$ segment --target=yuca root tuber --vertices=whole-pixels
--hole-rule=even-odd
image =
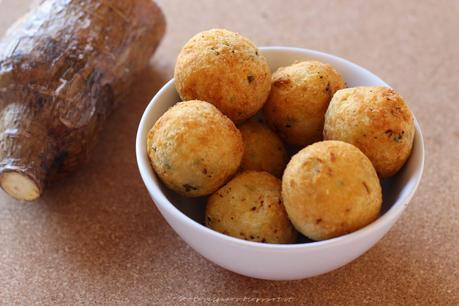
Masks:
[[[41,195],[46,184],[52,177],[71,171],[86,159],[104,122],[119,98],[130,86],[132,74],[148,64],[149,60],[165,32],[165,20],[161,11],[152,0],[46,0],[10,28],[0,43],[0,185],[9,195],[22,200],[34,200]]]

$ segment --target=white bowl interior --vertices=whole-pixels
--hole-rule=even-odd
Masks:
[[[151,186],[156,185],[168,201],[166,209],[173,209],[172,205],[179,210],[173,213],[182,213],[196,222],[196,226],[204,226],[204,211],[206,198],[186,198],[179,195],[165,187],[151,168],[146,151],[146,136],[149,130],[160,116],[169,108],[180,100],[174,85],[174,80],[170,80],[156,95],[146,110],[140,124],[137,137],[137,155],[140,171],[147,187],[152,194]],[[422,136],[418,123],[415,118],[416,133],[413,150],[409,159],[402,169],[395,176],[381,181],[383,192],[383,203],[380,217],[374,223],[382,222],[383,217],[390,212],[398,216],[400,212],[409,201],[413,194],[422,176],[424,156],[424,150]],[[309,59],[314,59],[329,63],[342,74],[347,83],[348,87],[361,86],[390,86],[370,72],[350,62],[334,56],[315,51],[302,49],[278,47],[266,47],[259,49],[267,59],[273,72],[279,67],[289,65],[297,61]],[[319,242],[313,242],[302,236],[296,244],[309,245],[317,244]],[[346,236],[350,236],[356,233],[352,233],[331,240],[338,240]],[[279,245],[279,247],[288,247],[288,245]]]

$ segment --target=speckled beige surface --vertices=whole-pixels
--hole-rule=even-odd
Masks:
[[[36,203],[17,203],[0,191],[0,305],[60,304],[135,305],[156,304],[167,305],[208,303],[237,304],[263,303],[274,302],[319,305],[356,305],[361,304],[384,305],[459,305],[459,42],[459,1],[300,1],[268,1],[160,0],[160,4],[166,13],[169,26],[167,36],[154,58],[151,70],[145,72],[136,85],[130,99],[112,116],[91,161],[75,175],[48,190],[45,196]],[[288,45],[316,49],[342,56],[375,72],[405,96],[422,126],[427,152],[424,178],[415,197],[398,223],[374,248],[347,266],[325,275],[301,281],[287,282],[274,282],[251,279],[234,274],[212,264],[190,249],[167,225],[149,198],[138,174],[134,151],[134,138],[138,122],[148,100],[165,81],[171,77],[175,58],[182,44],[195,33],[212,27],[225,27],[243,33],[260,45]],[[28,0],[2,0],[0,4],[0,28],[4,29],[28,7]]]

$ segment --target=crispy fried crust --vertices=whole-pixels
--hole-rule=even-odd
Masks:
[[[372,162],[380,177],[388,177],[397,173],[407,160],[412,149],[415,130],[412,114],[404,100],[399,94],[392,89],[385,87],[359,87],[340,90],[336,93],[331,102],[325,117],[324,139],[339,140],[353,144],[365,153]]]
[[[187,42],[178,56],[175,68],[175,81],[178,92],[183,100],[190,100],[197,99],[207,101],[213,104],[232,120],[236,122],[240,122],[252,116],[263,106],[269,93],[271,85],[271,72],[265,57],[261,55],[255,45],[249,40],[239,34],[221,29],[215,29],[198,33]]]
[[[242,239],[260,242],[275,243],[291,243],[295,242],[297,234],[288,218],[281,200],[281,184],[280,180],[266,172],[247,171],[238,175],[215,193],[209,197],[206,209],[206,225],[215,230],[228,235]]]
[[[336,91],[345,87],[345,82],[339,73],[331,65],[315,61],[305,61],[288,66],[279,68],[272,76],[272,87],[270,95],[264,107],[264,114],[268,122],[281,136],[288,143],[304,147],[304,146],[322,140],[322,135],[325,113],[331,98]]]
[[[193,100],[185,102],[178,103],[161,116],[149,132],[147,142],[147,151],[155,171],[168,187],[185,196],[194,197],[211,194],[226,182],[237,170],[240,165],[243,153],[243,142],[239,131],[230,119],[225,116],[212,104],[201,101]]]
[[[377,174],[369,159],[357,148],[353,145],[338,141],[324,141],[308,146],[292,157],[284,173],[282,183],[282,197],[289,217],[296,229],[313,240],[321,240],[330,238],[354,231],[370,223],[377,218],[382,204],[382,197],[381,188]]]
[[[288,154],[280,138],[270,129],[264,124],[254,121],[249,121],[239,126],[239,127],[244,143],[244,153],[241,164],[240,170],[243,171],[248,170],[265,171],[275,176],[280,178],[288,161]]]

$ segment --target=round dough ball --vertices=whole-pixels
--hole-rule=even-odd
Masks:
[[[377,174],[369,159],[357,148],[350,144],[338,141],[322,141],[304,148],[291,159],[284,172],[282,183],[282,195],[288,216],[297,230],[313,240],[322,240],[345,234],[361,228],[375,220],[379,213],[382,202],[381,188]]]
[[[183,100],[197,99],[207,101],[213,104],[232,120],[236,122],[240,122],[254,115],[265,103],[271,87],[271,72],[265,57],[260,54],[256,46],[248,39],[239,34],[222,29],[214,29],[199,33],[190,39],[185,45],[178,56],[175,68],[175,82],[177,90]]]
[[[196,100],[178,103],[161,116],[148,133],[147,146],[147,151],[154,169],[163,182],[170,188],[185,196],[194,197],[211,194],[226,182],[237,170],[240,165],[243,153],[243,142],[239,131],[230,119],[225,116],[215,107],[209,103]]]
[[[241,164],[240,171],[248,170],[265,171],[277,177],[281,177],[286,165],[288,161],[288,154],[280,138],[271,130],[265,125],[255,121],[249,121],[239,126],[239,127],[244,143],[244,153]]]
[[[206,225],[211,228],[224,234],[243,239],[260,242],[275,243],[291,243],[295,242],[297,234],[288,218],[281,200],[281,184],[280,180],[266,172],[247,171],[238,175],[215,193],[209,197],[206,209]]]
[[[272,88],[268,99],[264,107],[264,114],[268,122],[280,135],[286,142],[303,147],[322,139],[324,116],[331,98],[336,91],[345,87],[345,83],[341,75],[331,65],[315,61],[306,61],[280,68],[272,75]]]
[[[402,97],[392,89],[385,87],[358,87],[340,90],[334,96],[327,111],[325,118],[324,135],[325,139],[345,141],[358,147],[372,162],[380,177],[388,177],[394,175],[404,164],[410,155],[413,144],[415,129],[412,114]]]

